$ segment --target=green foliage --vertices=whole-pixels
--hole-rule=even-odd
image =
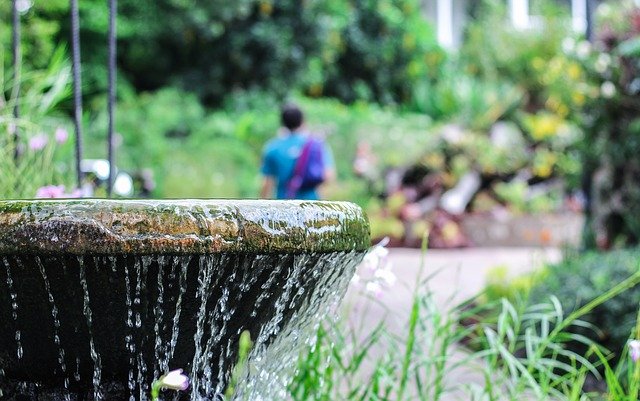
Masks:
[[[45,68],[58,47],[61,45],[60,38],[63,33],[65,21],[68,11],[69,4],[68,0],[50,0],[46,1],[36,1],[28,12],[21,16],[22,32],[22,62],[24,70],[37,70]],[[4,1],[0,6],[0,42],[5,55],[3,59],[5,69],[14,63],[11,58],[12,30],[12,1]]]
[[[326,46],[321,53],[310,60],[306,81],[308,94],[333,96],[348,102],[357,100],[376,101],[383,104],[407,102],[411,97],[413,85],[419,80],[427,76],[437,77],[445,56],[443,51],[437,45],[434,32],[421,15],[419,0],[386,0],[382,1],[358,0],[350,3],[335,1],[325,3],[343,4],[339,13],[333,16],[336,29],[331,31]]]
[[[119,145],[116,149],[116,160],[119,168],[133,172],[148,168],[153,170],[157,185],[154,197],[257,197],[260,180],[259,168],[262,149],[266,142],[278,133],[280,103],[264,92],[238,92],[227,97],[224,109],[217,111],[205,110],[195,95],[171,87],[158,91],[129,97],[120,102],[117,109],[116,128]],[[399,166],[409,157],[417,157],[434,139],[427,130],[431,121],[426,117],[362,103],[347,106],[335,100],[296,97],[296,101],[305,112],[308,131],[314,134],[324,136],[332,149],[337,166],[338,181],[326,188],[326,197],[332,199],[349,199],[365,205],[369,202],[370,193],[365,183],[357,180],[352,171],[352,163],[358,143],[366,140],[380,157],[380,163],[386,166]],[[86,136],[87,158],[105,158],[107,117],[103,111],[86,124],[89,128]],[[408,150],[405,141],[409,141],[414,145]]]
[[[350,102],[358,99],[394,103],[409,100],[413,82],[426,75],[434,77],[444,56],[435,43],[434,34],[422,17],[418,0],[359,1],[351,4],[342,0],[316,0],[308,1],[272,0],[210,1],[205,3],[177,0],[121,0],[118,5],[118,83],[120,96],[134,88],[138,91],[156,90],[164,86],[172,85],[194,93],[208,105],[219,105],[231,91],[262,89],[281,98],[295,90],[303,89],[312,95],[331,95]],[[69,43],[69,10],[67,1],[56,0],[36,3],[22,18],[24,37],[24,64],[30,66],[43,67],[57,43]],[[107,54],[108,9],[102,1],[86,0],[79,3],[80,9],[84,92],[88,98],[105,92],[107,84],[106,60]],[[10,23],[0,26],[0,34],[5,50],[11,49]],[[0,6],[0,21],[11,21],[10,1]]]
[[[513,303],[521,302],[528,299],[531,289],[538,283],[546,278],[548,270],[545,268],[526,274],[515,277],[510,277],[508,273],[508,266],[500,265],[490,270],[487,274],[486,279],[486,284],[482,296],[485,302],[492,303],[504,298]]]
[[[487,1],[483,10],[476,20],[470,24],[467,30],[468,37],[461,51],[461,57],[470,73],[487,78],[504,80],[523,85],[530,97],[529,101],[534,104],[538,102],[538,93],[542,88],[543,83],[535,78],[539,75],[535,69],[533,61],[538,59],[544,62],[548,62],[560,53],[562,40],[570,35],[569,28],[566,23],[566,10],[551,6],[549,2],[542,2],[543,6],[540,12],[543,17],[539,26],[530,30],[521,30],[514,28],[511,24],[505,23],[505,7],[494,1]]]
[[[242,112],[207,112],[194,94],[171,88],[167,88],[153,93],[144,93],[119,103],[117,110],[116,129],[119,145],[116,149],[116,161],[119,168],[133,172],[148,168],[153,171],[157,186],[154,195],[160,197],[250,197],[257,195],[259,158],[262,144],[277,128],[276,110],[257,110]],[[104,111],[92,121],[87,136],[87,157],[104,158],[106,151],[106,139],[107,115]],[[266,117],[262,114],[271,112],[271,116]]]
[[[69,120],[59,114],[58,105],[68,97],[70,89],[70,67],[64,58],[62,49],[58,49],[50,60],[46,69],[22,71],[19,82],[20,90],[18,95],[17,87],[18,83],[11,72],[0,75],[0,150],[0,198],[34,198],[38,188],[49,185],[69,184],[74,174],[71,170],[72,152],[70,141],[57,138],[60,143],[56,143],[54,132],[59,129],[65,131],[70,129]],[[13,114],[15,104],[19,106],[20,118],[15,118]]]
[[[592,202],[587,225],[587,246],[604,248],[637,245],[640,241],[640,198],[638,175],[640,167],[636,156],[640,150],[640,79],[640,55],[634,52],[634,43],[640,40],[640,8],[628,0],[617,7],[602,8],[601,25],[599,46],[601,50],[593,52],[581,60],[596,93],[586,105],[582,120],[586,130],[585,146],[581,149],[584,157]]]
[[[360,319],[366,320],[370,301],[362,298],[347,310],[348,315],[337,322],[329,321],[319,329],[316,341],[300,354],[296,373],[290,386],[291,399],[303,401],[324,400],[398,401],[411,400],[441,400],[453,396],[460,399],[516,400],[520,399],[582,401],[608,399],[619,401],[631,400],[637,389],[637,383],[627,387],[623,381],[624,369],[610,369],[603,382],[606,394],[590,392],[584,385],[588,374],[596,374],[596,361],[606,361],[608,356],[590,340],[575,333],[575,328],[586,325],[581,319],[603,303],[607,302],[640,282],[640,273],[614,286],[610,282],[605,291],[579,309],[566,314],[557,299],[547,299],[542,303],[527,307],[521,302],[502,299],[485,307],[497,312],[495,321],[478,320],[484,313],[485,308],[473,308],[467,302],[453,308],[437,304],[427,282],[420,282],[401,330],[393,329],[383,321],[366,331],[358,329]],[[579,342],[585,345],[587,353],[579,353],[565,348],[569,342]],[[477,351],[465,352],[460,347],[460,341],[472,345]],[[625,356],[618,367],[624,367],[631,363]]]
[[[554,294],[567,311],[573,311],[585,305],[592,299],[603,293],[614,283],[619,282],[639,271],[640,250],[635,249],[619,250],[604,253],[593,252],[571,256],[562,262],[548,267],[546,276],[535,285],[531,293],[531,303],[537,303],[547,298],[550,294]],[[638,310],[638,299],[640,299],[640,286],[635,286],[627,291],[601,304],[581,318],[597,329],[574,327],[573,332],[586,336],[619,355],[623,349],[635,326]]]
[[[411,109],[427,114],[437,121],[448,121],[458,123],[473,129],[484,130],[489,129],[496,121],[507,118],[515,109],[521,105],[524,94],[522,90],[515,85],[503,80],[494,80],[475,77],[463,71],[454,64],[450,64],[442,73],[437,80],[421,79],[413,86]]]

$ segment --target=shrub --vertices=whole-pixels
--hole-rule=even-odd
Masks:
[[[337,11],[332,17],[332,23],[339,28],[331,32],[322,52],[310,60],[309,67],[305,78],[306,90],[309,95],[324,95],[333,96],[347,102],[359,100],[374,101],[384,104],[404,103],[410,100],[413,86],[418,80],[426,76],[437,76],[445,56],[444,52],[438,45],[432,28],[425,20],[421,13],[419,0],[385,0],[381,1],[359,0],[349,2],[328,0],[323,2]]]
[[[589,74],[591,82],[595,85],[595,95],[590,99],[584,112],[583,121],[587,135],[583,149],[586,171],[587,193],[591,200],[588,218],[587,246],[605,248],[637,245],[640,241],[640,194],[639,188],[640,167],[637,156],[640,151],[640,66],[640,8],[628,0],[619,5],[607,5],[600,9],[600,28],[598,47],[583,61]]]
[[[563,261],[546,269],[546,274],[538,279],[531,292],[530,302],[534,304],[547,300],[552,293],[568,312],[578,309],[594,298],[605,292],[614,283],[620,282],[640,270],[640,249],[610,251],[606,253],[590,252],[580,255],[569,256]],[[587,336],[615,353],[619,353],[624,347],[635,325],[638,312],[638,301],[640,297],[640,286],[636,286],[596,307],[581,319],[591,324],[593,328],[574,327],[575,332]]]

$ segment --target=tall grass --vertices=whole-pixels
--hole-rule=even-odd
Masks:
[[[511,302],[505,299],[490,305],[475,308],[471,301],[443,308],[437,305],[428,278],[417,283],[410,312],[399,335],[382,321],[367,331],[349,324],[346,318],[328,322],[320,327],[315,344],[302,352],[290,389],[291,398],[296,401],[325,401],[333,400],[386,401],[459,399],[464,400],[561,400],[573,401],[600,400],[630,401],[638,399],[640,367],[627,357],[621,358],[618,367],[608,366],[611,354],[585,337],[569,332],[572,326],[589,326],[579,319],[605,301],[640,283],[640,271],[567,316],[557,299],[551,296],[547,303],[529,306],[524,302]],[[584,356],[564,348],[568,342],[581,342],[589,350]],[[600,381],[603,391],[590,391],[585,386],[585,381]],[[496,319],[485,320],[490,315]],[[599,376],[604,367],[604,377]]]
[[[12,71],[0,70],[0,199],[13,198],[31,198],[35,196],[37,189],[43,186],[68,183],[73,174],[70,168],[72,160],[71,145],[68,141],[64,144],[54,142],[53,133],[58,127],[69,126],[69,119],[63,114],[60,104],[70,95],[71,81],[70,67],[63,48],[59,48],[54,54],[46,69],[34,71],[25,71],[17,82]],[[43,144],[36,147],[29,146],[32,139],[39,139]],[[13,109],[18,104],[20,111],[19,118],[14,117]],[[21,94],[15,97],[18,86]],[[0,62],[4,54],[0,52]]]

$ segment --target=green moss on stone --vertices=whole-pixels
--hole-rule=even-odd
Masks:
[[[321,202],[233,200],[36,200],[32,201],[0,201],[0,254],[32,253],[103,254],[193,254],[227,252],[267,253],[274,252],[323,252],[364,250],[369,247],[369,224],[360,207],[347,202]]]

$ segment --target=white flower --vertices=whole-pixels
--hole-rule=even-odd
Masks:
[[[175,390],[186,390],[189,385],[189,380],[187,376],[182,373],[184,371],[182,369],[178,369],[171,371],[162,376],[158,380],[158,386],[162,388],[170,389]]]
[[[591,51],[591,44],[587,41],[581,41],[576,47],[576,55],[581,59],[585,59],[590,55]]]
[[[17,0],[15,4],[16,10],[21,13],[23,14],[29,11],[29,10],[33,5],[33,1],[29,0]]]
[[[608,54],[604,53],[603,53],[598,56],[594,66],[596,71],[601,74],[605,72],[609,67],[611,63],[611,58]]]
[[[394,273],[387,269],[379,269],[374,273],[374,277],[378,279],[387,286],[390,287],[394,285],[396,283],[397,279],[396,275]]]
[[[629,354],[633,362],[637,362],[640,358],[640,341],[638,340],[633,340],[628,343],[629,348]]]
[[[565,54],[572,54],[575,49],[576,43],[574,39],[569,37],[566,37],[562,42],[562,49]]]
[[[616,93],[616,89],[615,85],[611,82],[609,81],[605,81],[601,86],[601,91],[602,97],[607,98],[605,99],[610,99],[614,97]]]
[[[374,271],[388,264],[388,249],[384,247],[388,242],[388,238],[385,237],[380,243],[372,247],[362,260],[361,266],[365,269],[372,271]]]
[[[365,289],[367,292],[372,294],[377,297],[381,297],[383,293],[383,289],[380,283],[379,283],[375,281],[372,281],[367,283]]]

